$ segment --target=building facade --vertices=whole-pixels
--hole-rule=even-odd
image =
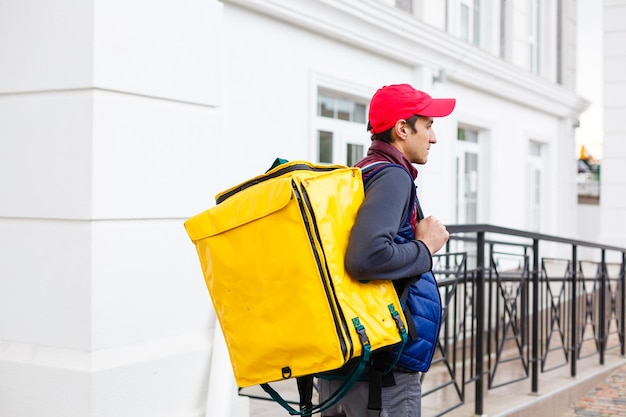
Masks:
[[[407,82],[436,96],[458,98],[454,114],[435,123],[438,140],[417,180],[425,214],[435,214],[447,224],[484,223],[576,238],[577,211],[575,125],[589,103],[576,93],[576,0],[501,0],[282,0],[98,1],[61,0],[53,6],[34,0],[1,0],[0,11],[0,235],[5,236],[0,251],[0,416],[243,416],[249,414],[246,399],[238,397],[195,254],[181,223],[187,218],[213,205],[213,195],[269,168],[275,157],[350,164],[366,153],[370,140],[366,130],[368,98],[382,85]]]
[[[365,116],[368,99],[380,85],[406,81],[435,95],[458,97],[458,107],[452,116],[437,122],[438,142],[418,180],[424,204],[448,223],[484,222],[558,234],[565,232],[575,217],[562,216],[564,212],[575,216],[576,208],[571,174],[576,154],[568,149],[578,115],[589,104],[575,94],[575,3],[565,2],[495,2],[452,1],[442,2],[311,2],[290,6],[290,2],[238,1],[226,3],[223,34],[227,51],[240,51],[225,59],[223,86],[228,91],[239,91],[224,102],[225,115],[238,118],[243,111],[258,127],[278,119],[290,134],[281,129],[259,141],[256,137],[247,144],[259,163],[256,173],[274,157],[278,149],[287,159],[303,159],[348,164],[359,158],[369,145]],[[258,108],[247,92],[261,90],[260,95],[277,103]],[[242,32],[238,21],[245,21],[248,29]],[[512,161],[503,155],[519,155]],[[511,187],[511,175],[518,179]]]

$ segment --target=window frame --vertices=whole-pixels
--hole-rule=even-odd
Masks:
[[[313,73],[311,80],[312,126],[311,130],[310,151],[311,159],[319,163],[328,163],[327,161],[321,162],[319,158],[319,131],[332,132],[333,141],[332,150],[332,164],[349,165],[347,159],[350,153],[347,147],[351,144],[361,146],[364,156],[371,142],[371,135],[367,130],[367,117],[370,97],[376,89],[347,81],[319,73]],[[318,106],[319,94],[323,94],[349,101],[363,106],[364,120],[347,121],[318,115]]]
[[[458,35],[460,39],[472,45],[479,46],[481,45],[481,31],[483,19],[482,18],[482,5],[480,0],[458,0],[457,6],[458,8],[457,16],[458,28]],[[463,16],[463,11],[465,8],[468,12],[467,16]],[[467,27],[466,34],[463,29],[465,25]]]

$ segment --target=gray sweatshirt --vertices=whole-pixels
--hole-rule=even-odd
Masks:
[[[353,278],[362,280],[379,279],[388,279],[392,280],[417,276],[432,269],[432,257],[424,242],[415,240],[402,244],[394,242],[394,238],[401,227],[412,206],[412,188],[414,184],[409,175],[400,167],[389,167],[378,172],[366,183],[364,201],[358,212],[356,220],[351,233],[345,258],[345,265],[348,272]]]

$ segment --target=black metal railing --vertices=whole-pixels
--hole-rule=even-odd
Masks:
[[[423,397],[452,390],[452,394],[446,394],[446,408],[436,415],[442,415],[468,402],[467,388],[473,385],[475,415],[483,415],[484,391],[528,379],[532,393],[539,393],[539,375],[567,366],[572,377],[576,377],[578,360],[596,355],[600,364],[604,364],[606,351],[619,348],[619,354],[624,356],[625,312],[624,300],[626,249],[617,247],[488,225],[457,225],[448,227],[451,237],[444,252],[435,256],[434,270],[442,294],[444,321],[440,335],[438,354],[429,372],[424,376]]]
[[[624,340],[626,316],[624,299],[626,248],[617,247],[483,224],[447,226],[451,238],[442,251],[434,256],[433,270],[439,286],[443,308],[443,317],[437,352],[429,372],[423,375],[422,386],[423,404],[437,404],[431,415],[442,416],[463,405],[473,404],[476,415],[484,415],[484,392],[503,386],[528,381],[531,393],[540,393],[539,379],[542,374],[569,367],[569,375],[576,377],[578,362],[596,356],[599,364],[604,365],[606,352],[619,349],[619,355],[625,356]],[[273,401],[259,390],[244,389],[239,394],[255,399]],[[289,404],[297,406],[296,393],[292,384],[285,388]]]

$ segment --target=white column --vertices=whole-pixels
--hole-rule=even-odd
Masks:
[[[578,230],[576,226],[579,220],[578,215],[577,188],[575,173],[576,169],[575,128],[577,120],[566,117],[559,121],[558,137],[556,142],[558,153],[549,155],[548,174],[555,180],[552,184],[553,193],[548,193],[547,209],[549,213],[547,220],[543,225],[546,233],[571,238],[578,238]]]
[[[158,416],[204,417],[215,322],[194,248],[183,229],[183,220],[213,204],[212,173],[219,172],[221,156],[215,152],[223,139],[219,122],[220,94],[220,53],[219,32],[223,5],[216,0],[108,0],[43,2],[34,0],[1,0],[0,5],[0,279],[0,415],[15,417]]]
[[[626,18],[626,0],[604,0],[604,9],[604,122],[603,155],[601,163],[601,192],[600,196],[601,230],[599,241],[607,244],[611,244],[622,247],[626,247],[626,222],[624,218],[626,211],[626,177],[623,170],[626,165],[626,126],[623,121],[626,110],[626,47],[626,28],[623,23]]]

